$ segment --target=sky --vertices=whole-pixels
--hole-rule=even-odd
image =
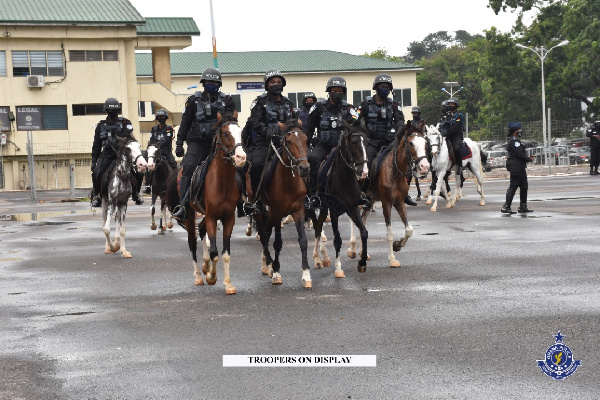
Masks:
[[[217,48],[218,52],[310,50],[329,50],[358,55],[384,49],[392,56],[404,56],[411,41],[422,41],[429,33],[440,31],[453,32],[457,30],[464,30],[471,34],[480,34],[494,25],[500,32],[509,32],[517,17],[516,13],[501,12],[497,15],[487,7],[488,0],[380,0],[376,2],[352,0],[212,0]],[[192,45],[183,51],[212,52],[212,32],[210,16],[210,0],[129,0],[143,17],[192,17],[200,30],[200,36],[192,38]]]

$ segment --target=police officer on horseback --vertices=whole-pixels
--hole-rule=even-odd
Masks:
[[[390,75],[383,73],[376,76],[373,83],[372,89],[376,92],[374,97],[370,96],[365,99],[361,104],[359,108],[360,118],[365,120],[367,130],[369,137],[369,142],[367,148],[368,167],[372,168],[373,161],[381,149],[391,144],[395,139],[396,133],[401,131],[405,125],[405,119],[400,105],[388,96],[393,91],[393,83]],[[406,204],[416,206],[417,204],[408,194],[405,200]]]
[[[342,134],[344,127],[342,121],[352,124],[358,117],[358,113],[352,104],[347,103],[344,99],[347,93],[346,80],[340,76],[333,76],[328,81],[326,85],[326,92],[329,93],[328,99],[324,99],[315,103],[310,110],[310,112],[305,130],[307,135],[308,142],[312,147],[308,155],[308,159],[310,166],[310,186],[309,191],[310,199],[309,203],[310,207],[317,207],[321,204],[316,196],[318,170],[322,162],[336,145],[337,146]]]
[[[183,167],[182,176],[180,182],[180,205],[176,207],[173,217],[180,221],[184,219],[189,206],[190,196],[189,189],[192,176],[197,166],[207,159],[210,154],[212,142],[217,130],[212,128],[217,122],[217,113],[223,114],[232,114],[236,111],[234,102],[231,96],[221,92],[222,80],[220,71],[214,68],[206,68],[202,74],[200,82],[205,90],[196,92],[187,99],[182,117],[182,121],[177,135],[175,152],[177,157],[184,157],[183,142],[187,143],[187,151],[182,163]]]
[[[271,141],[275,147],[279,149],[282,132],[278,122],[283,123],[298,116],[293,104],[288,98],[282,95],[283,89],[286,85],[286,81],[280,70],[268,70],[264,76],[264,86],[266,93],[258,96],[251,105],[251,112],[247,122],[247,129],[249,137],[249,142],[247,154],[251,165],[250,174],[252,190],[256,201],[255,209],[260,212],[264,212],[259,197],[259,185],[267,159],[270,155]]]
[[[448,100],[447,106],[448,114],[445,123],[446,139],[450,144],[452,148],[454,157],[454,162],[457,166],[457,170],[456,175],[461,175],[463,171],[462,162],[461,146],[463,141],[463,114],[458,110],[459,104],[459,100],[453,97]]]
[[[416,106],[414,106],[411,111],[412,117],[412,126],[415,127],[419,125],[420,123],[424,122],[424,120],[421,116],[421,111],[420,107]]]
[[[152,127],[150,138],[148,143],[148,147],[152,145],[156,146],[172,168],[177,170],[177,164],[172,152],[172,143],[174,135],[174,130],[172,126],[166,124],[166,120],[168,119],[168,112],[164,109],[159,109],[155,114],[158,124]]]
[[[91,203],[92,207],[100,207],[102,203],[101,194],[101,184],[102,176],[116,158],[118,152],[112,147],[117,143],[116,137],[127,137],[132,136],[133,127],[130,120],[120,116],[122,109],[121,105],[116,98],[107,98],[102,109],[107,113],[107,118],[99,122],[96,127],[92,149],[92,163],[91,167],[92,173],[93,190]],[[136,180],[132,194],[132,198],[136,205],[142,205],[143,201],[142,197],[139,193],[141,188],[143,177],[143,173],[135,173]]]
[[[302,104],[303,108],[298,111],[298,117],[302,122],[302,126],[306,129],[309,114],[312,107],[318,99],[313,92],[306,92],[303,96]]]

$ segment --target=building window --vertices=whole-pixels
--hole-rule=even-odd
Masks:
[[[107,113],[103,109],[104,103],[94,103],[92,104],[73,104],[72,107],[73,116],[94,115],[102,115]]]
[[[365,99],[370,96],[371,96],[372,91],[370,90],[363,90],[359,91],[353,91],[353,104],[355,107],[359,107],[362,102],[367,100]]]
[[[106,50],[102,51],[98,50],[69,50],[69,60],[72,62],[81,62],[104,61],[118,61],[118,50]]]
[[[0,77],[3,77],[7,76],[6,73],[6,55],[5,51],[0,51]]]
[[[406,88],[402,89],[396,89],[393,91],[394,95],[394,101],[398,103],[401,107],[408,107],[412,106],[411,93],[411,89],[409,88]]]
[[[42,130],[68,130],[67,117],[66,106],[42,106]]]
[[[240,111],[241,113],[241,95],[237,94],[233,94],[231,95],[233,102],[234,100],[235,107],[239,114]]]
[[[138,102],[138,116],[142,118],[146,117],[146,106],[145,108],[146,103],[144,102]]]
[[[64,76],[63,55],[62,51],[12,51],[13,71],[13,76],[41,75],[46,76]]]

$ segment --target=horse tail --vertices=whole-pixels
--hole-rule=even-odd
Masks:
[[[480,155],[479,170],[482,180],[486,180],[486,176],[485,172],[483,168],[483,164],[486,163],[487,165],[487,154],[485,154],[478,143],[476,143],[477,147],[479,150]]]

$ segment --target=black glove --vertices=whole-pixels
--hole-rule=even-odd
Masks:
[[[268,127],[266,132],[268,140],[269,139],[271,139],[275,137],[279,137],[281,133],[281,129],[279,125],[272,125]]]
[[[184,155],[184,150],[182,145],[176,145],[175,153],[177,157],[183,157]]]
[[[92,159],[91,167],[91,171],[94,172],[96,167],[96,161],[93,161]]]

